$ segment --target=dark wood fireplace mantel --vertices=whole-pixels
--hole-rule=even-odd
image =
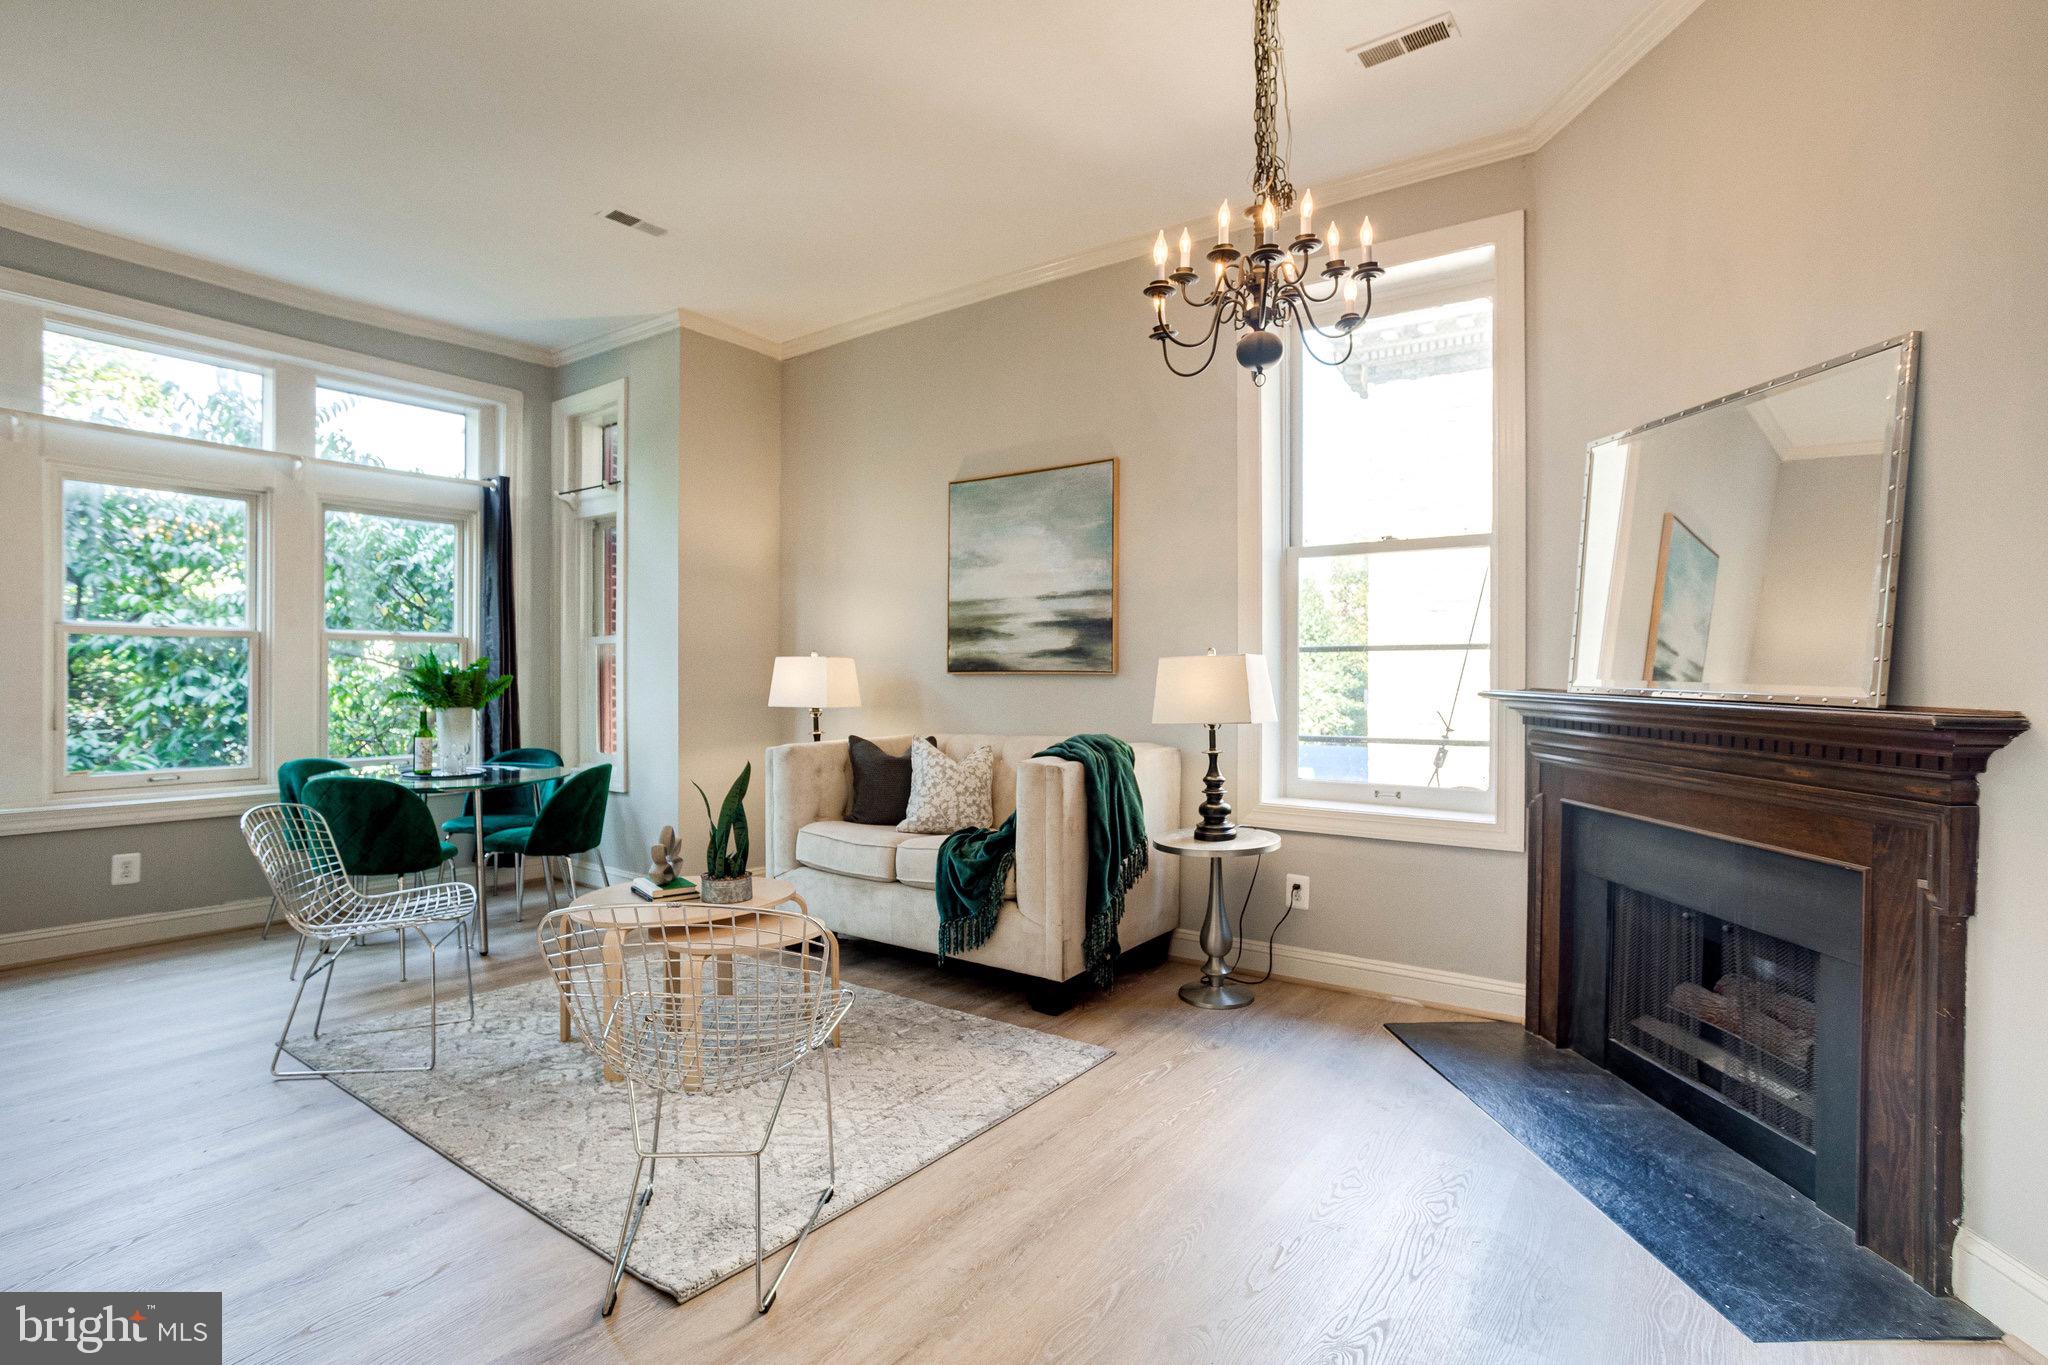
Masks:
[[[1527,730],[1529,889],[1527,1028],[1556,1045],[1569,1047],[1572,942],[1564,898],[1572,876],[1567,829],[1575,809],[1595,809],[1849,868],[1863,875],[1863,975],[1858,1240],[1935,1292],[1948,1293],[1951,1244],[1960,1212],[1965,930],[1974,906],[1978,835],[1978,779],[1994,753],[2029,726],[2014,712],[1798,706],[1545,691],[1490,692],[1520,714]]]

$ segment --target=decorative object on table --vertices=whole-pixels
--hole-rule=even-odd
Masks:
[[[418,725],[413,738],[411,749],[412,772],[417,773],[430,773],[434,768],[435,738],[428,709],[422,708],[419,713]]]
[[[637,877],[629,885],[630,893],[643,902],[662,903],[699,899],[699,892],[696,884],[687,878],[677,877],[659,882],[647,877]]]
[[[1644,678],[1651,683],[1701,683],[1704,679],[1720,557],[1674,514],[1664,513],[1644,663]]]
[[[1202,836],[1200,827],[1173,832],[1152,840],[1152,847],[1171,856],[1209,859],[1207,908],[1199,940],[1205,956],[1202,978],[1180,988],[1179,995],[1188,1004],[1207,1009],[1235,1009],[1251,1003],[1254,997],[1250,988],[1231,980],[1232,969],[1229,958],[1234,939],[1224,887],[1223,862],[1228,857],[1261,856],[1282,846],[1279,836],[1266,831],[1235,826],[1231,838],[1222,841]]]
[[[1135,773],[1132,748],[1116,736],[1084,733],[1059,742],[1034,755],[1068,760],[1081,765],[1085,792],[1085,833],[1088,857],[1085,883],[1084,962],[1095,984],[1106,987],[1112,982],[1127,894],[1149,865],[1144,803]],[[1016,847],[1017,817],[1014,813],[995,829],[965,828],[951,835],[940,848],[935,888],[940,920],[939,945],[941,957],[970,950],[986,942],[995,929]]]
[[[806,656],[782,656],[775,659],[771,677],[770,707],[809,709],[811,721],[811,737],[814,742],[821,740],[821,710],[858,707],[861,703],[854,660],[846,657],[822,657],[814,652]]]
[[[451,667],[431,652],[422,652],[401,670],[400,694],[436,712],[436,774],[463,774],[480,768],[479,710],[505,694],[514,685],[512,675],[490,676],[492,662],[487,656],[462,667]]]
[[[1290,130],[1277,0],[1254,0],[1255,158],[1250,206],[1252,250],[1241,254],[1231,242],[1231,214],[1227,199],[1217,213],[1217,244],[1205,256],[1215,273],[1209,294],[1197,300],[1187,292],[1202,276],[1192,265],[1192,238],[1185,228],[1179,235],[1179,269],[1168,273],[1168,243],[1162,230],[1153,247],[1155,278],[1143,289],[1156,318],[1151,333],[1169,370],[1184,378],[1200,374],[1213,362],[1224,323],[1240,333],[1235,357],[1259,385],[1285,352],[1281,334],[1291,325],[1298,329],[1301,352],[1325,366],[1340,366],[1352,356],[1353,334],[1371,310],[1373,282],[1384,273],[1373,257],[1373,235],[1369,218],[1360,223],[1359,264],[1351,266],[1341,258],[1339,230],[1333,220],[1323,238],[1314,232],[1312,194],[1301,193],[1297,234],[1283,247],[1279,221],[1296,207],[1296,188],[1290,183],[1278,121],[1285,119]],[[1166,304],[1176,294],[1185,304],[1209,312],[1205,330],[1198,340],[1185,341],[1167,321]],[[1174,367],[1170,346],[1207,353],[1196,368],[1186,371]],[[1341,296],[1341,312],[1327,329],[1315,319],[1314,308]],[[1320,284],[1311,283],[1310,260],[1327,245],[1330,260],[1319,270]],[[1321,354],[1310,338],[1320,338],[1331,354]]]
[[[845,817],[849,823],[896,827],[907,813],[912,780],[912,760],[908,751],[900,755],[892,755],[870,740],[854,735],[847,740],[852,792]],[[926,736],[926,742],[936,745],[936,737]]]
[[[961,674],[1116,673],[1118,465],[1115,459],[1104,460],[954,481],[949,485],[948,672]]]
[[[1206,726],[1208,767],[1203,781],[1204,799],[1199,808],[1201,819],[1191,835],[1195,839],[1216,842],[1231,840],[1235,832],[1219,762],[1218,727],[1223,724],[1266,724],[1278,719],[1264,658],[1256,654],[1218,655],[1213,648],[1205,655],[1164,657],[1158,663],[1153,718],[1154,724],[1200,724]]]
[[[707,795],[701,785],[694,783],[712,825],[707,846],[705,871],[699,889],[702,900],[708,904],[733,904],[751,899],[754,884],[749,870],[749,835],[744,799],[750,781],[751,763],[746,764],[726,795],[717,815],[713,816]]]
[[[978,745],[963,759],[953,759],[928,740],[914,739],[911,748],[911,783],[904,817],[896,824],[899,831],[915,834],[948,834],[964,829],[984,827],[993,823],[992,790],[995,757],[992,745]]]
[[[680,876],[682,865],[679,839],[674,826],[664,825],[655,843],[650,846],[650,865],[644,879],[659,887],[665,887]]]
[[[1568,680],[1572,691],[1882,709],[1887,703],[1916,391],[1918,333],[1908,333],[1588,443],[1584,475],[1578,585]]]

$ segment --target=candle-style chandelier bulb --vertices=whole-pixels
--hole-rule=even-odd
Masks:
[[[1252,179],[1252,246],[1242,253],[1231,242],[1233,219],[1228,198],[1218,205],[1216,245],[1208,255],[1214,281],[1206,297],[1193,298],[1192,236],[1185,228],[1180,235],[1180,270],[1167,276],[1169,246],[1163,230],[1154,241],[1155,277],[1145,291],[1157,318],[1151,332],[1169,369],[1183,378],[1202,373],[1213,362],[1226,323],[1239,336],[1234,351],[1257,385],[1286,352],[1285,333],[1292,328],[1306,357],[1326,365],[1341,365],[1351,357],[1356,330],[1372,306],[1372,282],[1384,272],[1372,258],[1373,237],[1369,218],[1360,223],[1360,263],[1351,267],[1340,260],[1340,232],[1333,221],[1322,240],[1314,235],[1314,195],[1289,183],[1281,130],[1286,109],[1277,0],[1254,0],[1254,138],[1256,155]],[[1182,331],[1166,322],[1166,299],[1173,294],[1208,316],[1206,327]],[[1282,213],[1299,213],[1299,232],[1284,243],[1275,236]],[[1174,349],[1205,352],[1194,370],[1181,370],[1173,364]],[[1345,313],[1333,323],[1318,322],[1315,308],[1339,303]],[[1312,273],[1310,259],[1327,248],[1327,261]]]

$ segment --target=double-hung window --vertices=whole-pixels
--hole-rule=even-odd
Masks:
[[[260,649],[255,600],[258,504],[253,498],[67,478],[61,480],[61,573],[57,622],[62,701],[60,790],[236,780],[253,776]]]
[[[1281,720],[1265,734],[1258,779],[1262,808],[1246,817],[1299,828],[1469,843],[1512,843],[1520,815],[1502,809],[1518,757],[1503,752],[1509,718],[1481,692],[1518,683],[1521,664],[1521,560],[1519,219],[1510,218],[1385,245],[1389,269],[1343,363],[1331,368],[1290,355],[1261,457],[1277,466],[1263,484],[1278,503],[1267,518],[1264,634],[1275,659]]]
[[[611,763],[613,790],[627,790],[624,696],[627,657],[625,484],[630,475],[626,436],[626,382],[617,381],[561,399],[554,404],[555,467],[561,507],[558,546],[564,648],[560,678],[560,733],[574,763]]]
[[[402,669],[425,653],[464,663],[477,656],[480,480],[516,465],[521,396],[515,391],[0,271],[0,396],[0,487],[8,506],[42,509],[42,535],[0,544],[0,634],[17,646],[0,652],[0,691],[35,702],[0,710],[0,749],[42,758],[0,770],[0,833],[224,813],[262,797],[279,760],[325,754],[352,761],[403,755],[418,721],[418,705],[402,695]]]
[[[457,522],[330,507],[324,513],[324,631],[326,670],[326,752],[340,759],[390,758],[403,753],[416,726],[412,705],[401,699],[402,671],[408,661],[430,653],[449,663],[465,663],[468,646],[464,528]]]

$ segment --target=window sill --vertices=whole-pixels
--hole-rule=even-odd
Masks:
[[[238,785],[202,793],[146,794],[57,798],[37,805],[0,808],[0,836],[5,836],[208,819],[239,819],[249,808],[278,799],[273,786]]]
[[[1524,850],[1524,828],[1520,818],[1503,818],[1499,812],[1486,814],[1409,808],[1405,809],[1303,799],[1261,800],[1235,812],[1236,820],[1251,827],[1345,837],[1517,852]]]

